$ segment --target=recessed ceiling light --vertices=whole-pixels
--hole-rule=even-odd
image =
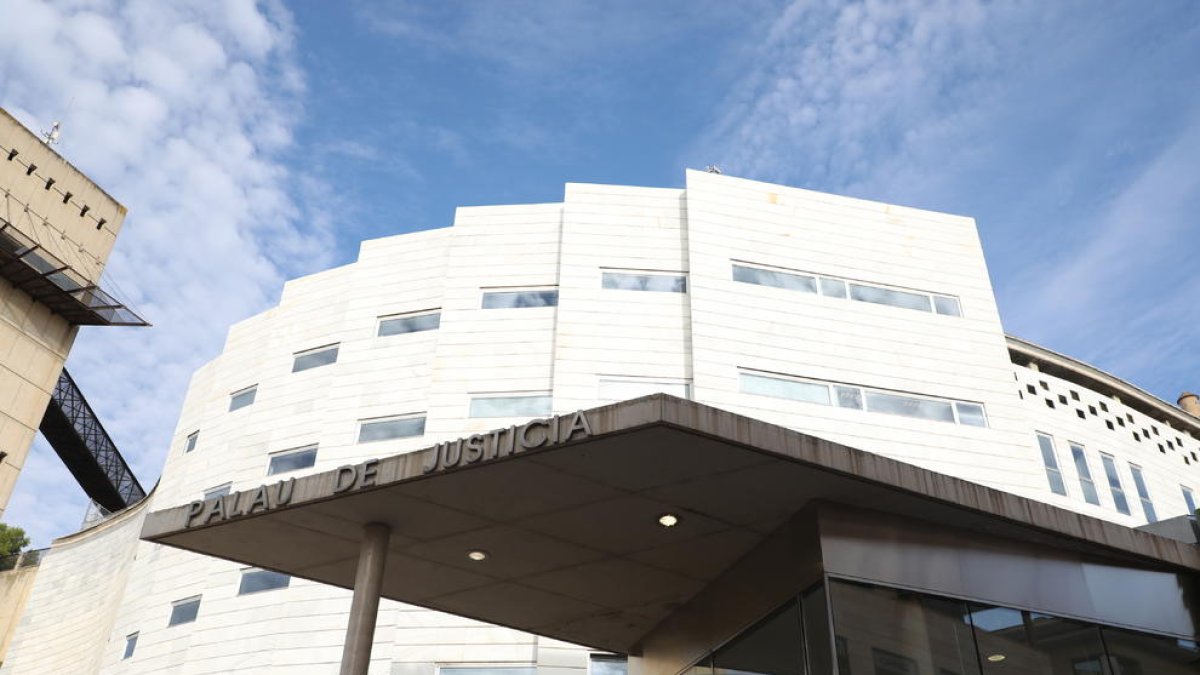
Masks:
[[[658,522],[661,526],[669,528],[678,524],[679,520],[678,516],[670,513],[662,514],[658,519]]]
[[[1007,657],[1003,654],[993,654],[986,657],[986,660],[990,662],[996,663],[1004,661]]]
[[[486,560],[488,557],[488,552],[481,550],[471,550],[467,552],[467,556],[470,560],[478,562]]]

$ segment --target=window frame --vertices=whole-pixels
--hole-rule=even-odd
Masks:
[[[136,631],[125,636],[125,645],[121,659],[122,661],[130,659],[135,653],[138,640],[140,636],[140,631]]]
[[[378,316],[376,323],[375,337],[381,338],[440,330],[442,308],[428,309]],[[420,328],[413,330],[383,333],[385,324],[419,319],[432,316],[437,316],[437,325],[427,328]]]
[[[198,615],[202,599],[202,595],[196,595],[171,602],[171,612],[168,619],[168,628],[180,625],[184,625],[196,622],[198,619]],[[183,621],[175,621],[176,611],[178,608],[195,603],[195,610],[190,619]]]
[[[1043,465],[1052,493],[1062,496],[1068,496],[1065,478],[1062,471],[1060,459],[1052,435],[1040,431],[1035,433]],[[1061,491],[1055,489],[1055,478],[1057,478],[1057,484]],[[1042,444],[1043,439],[1048,444]]]
[[[226,483],[209,488],[202,493],[202,500],[207,501],[228,496],[232,491],[232,482],[226,482]],[[222,489],[225,491],[220,494],[212,494]]]
[[[543,309],[558,306],[560,290],[560,286],[556,285],[505,287],[487,287],[481,288],[480,308],[486,310],[531,309]],[[525,293],[553,293],[553,303],[536,305],[498,306],[488,306],[488,297],[500,295],[519,295]]]
[[[1068,448],[1071,453],[1072,463],[1076,471],[1077,478],[1079,479],[1081,492],[1085,502],[1096,506],[1100,506],[1099,490],[1096,486],[1094,478],[1090,468],[1090,461],[1087,455],[1086,447],[1082,444],[1068,440]]]
[[[469,394],[468,403],[467,417],[471,419],[535,418],[552,416],[553,412],[553,393],[549,390],[540,390],[529,392],[499,392],[475,393]],[[545,411],[530,413],[522,412],[506,415],[476,415],[473,410],[476,401],[503,399],[524,399],[545,398],[547,403]]]
[[[267,476],[279,475],[296,471],[300,471],[311,468],[316,464],[317,455],[319,448],[319,444],[310,444],[308,445],[291,448],[271,453],[268,454]],[[305,453],[311,451],[313,462],[307,466],[279,471],[272,471],[272,465],[277,458]]]
[[[1148,523],[1158,522],[1157,514],[1145,480],[1145,476],[1141,466],[1129,462],[1128,464],[1135,489],[1135,493],[1138,498],[1142,508],[1143,514],[1146,518]]]
[[[291,372],[294,374],[336,364],[340,353],[340,342],[336,342],[304,350],[293,353],[293,364]],[[332,360],[328,361],[320,362],[300,367],[300,359],[311,356],[327,353],[332,352]]]
[[[358,423],[355,444],[373,443],[384,442],[408,438],[415,438],[424,436],[428,413],[420,412],[358,419]],[[362,434],[364,428],[372,425],[417,419],[421,419],[421,428],[419,433],[364,440]]]
[[[1102,465],[1109,487],[1110,494],[1113,499],[1114,506],[1118,512],[1124,515],[1132,515],[1124,487],[1119,474],[1119,466],[1114,455],[1101,452],[1100,454]]]
[[[256,567],[247,567],[240,570],[239,584],[236,596],[239,597],[250,595],[255,595],[272,591],[283,590],[289,588],[292,575]],[[252,590],[245,590],[246,578],[255,574],[260,574],[273,575],[276,577],[281,577],[285,580],[282,585]]]
[[[184,452],[185,454],[194,451],[198,442],[199,430],[198,428],[190,433],[185,437],[185,445]]]
[[[665,270],[639,270],[624,268],[611,268],[601,267],[601,289],[606,290],[659,293],[687,294],[689,285],[687,273],[683,271]],[[653,278],[678,279],[680,285],[679,289],[639,288],[626,288],[606,285],[609,277],[638,278],[643,277],[648,279]]]
[[[824,274],[730,258],[732,282],[775,288],[807,294],[899,308],[940,316],[959,318],[964,317],[962,298],[957,295]],[[855,287],[870,291],[889,292],[924,297],[928,306],[920,307],[855,297]],[[762,283],[758,280],[739,278],[739,269],[754,270],[795,278],[799,286],[771,283]],[[950,305],[955,311],[942,311],[938,304]]]
[[[1197,508],[1200,507],[1200,503],[1197,503],[1194,490],[1188,486],[1184,485],[1180,485],[1184,500],[1184,505],[1190,509],[1187,515],[1195,516]]]
[[[630,399],[626,398],[618,399],[605,395],[605,385],[637,384],[658,385],[667,385],[683,388],[684,394],[683,399],[692,400],[692,380],[688,378],[680,378],[641,376],[597,375],[597,400],[603,402],[616,402]],[[660,392],[653,391],[643,394],[639,394],[633,398],[660,393],[675,396],[679,395],[669,392]]]
[[[258,382],[254,384],[234,391],[229,394],[229,404],[227,412],[231,413],[251,406],[255,404],[257,399]],[[249,401],[235,405],[236,400],[240,397],[250,393]]]

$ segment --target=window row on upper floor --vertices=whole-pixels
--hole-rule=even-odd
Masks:
[[[961,304],[958,298],[948,295],[852,280],[846,278],[798,271],[746,262],[734,262],[732,266],[733,280],[744,283],[782,288],[809,294],[816,294],[826,297],[864,302],[957,317],[962,316]]]
[[[1100,506],[1100,501],[1088,452],[1082,444],[1068,440],[1070,462],[1079,484],[1079,497],[1089,504]],[[1068,490],[1053,437],[1046,433],[1038,432],[1036,436],[1043,464],[1051,491],[1062,496],[1068,496]],[[1099,456],[1103,477],[1115,509],[1121,514],[1132,515],[1130,504],[1116,458],[1108,453],[1100,452]],[[1147,522],[1156,522],[1158,518],[1142,467],[1133,463],[1127,463],[1135,494]],[[1190,488],[1181,485],[1185,502],[1189,503],[1189,509],[1194,512],[1194,499]]]

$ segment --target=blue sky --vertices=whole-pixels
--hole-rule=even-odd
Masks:
[[[680,187],[684,168],[717,164],[728,174],[973,216],[978,223],[1007,331],[1106,368],[1171,402],[1181,390],[1200,386],[1200,308],[1197,290],[1200,246],[1200,4],[1193,2],[1045,2],[700,0],[614,1],[302,2],[107,0],[0,0],[0,104],[37,130],[63,119],[61,151],[131,209],[106,280],[155,323],[152,329],[84,329],[67,364],[147,487],[158,477],[191,371],[220,352],[227,326],[274,304],[284,280],[352,260],[361,239],[449,225],[457,205],[557,201],[567,181]],[[31,456],[5,520],[28,528],[39,545],[76,528],[87,502],[52,452],[40,443]]]

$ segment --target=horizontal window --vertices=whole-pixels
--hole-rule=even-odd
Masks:
[[[228,495],[231,491],[231,483],[227,483],[223,485],[209,489],[203,493],[203,500],[209,500],[214,499]]]
[[[983,427],[987,426],[985,411],[982,404],[876,390],[845,384],[806,380],[778,375],[770,375],[742,371],[739,376],[740,390],[745,393],[860,410],[875,413],[888,414]]]
[[[476,397],[470,400],[469,416],[475,418],[504,417],[534,417],[550,415],[552,408],[552,397],[548,394],[537,394],[533,395],[496,396]]]
[[[473,665],[469,666],[440,666],[438,675],[537,675],[537,668],[533,666],[494,666]]]
[[[602,377],[599,382],[599,400],[606,402],[622,401],[657,393],[663,393],[682,398],[690,398],[690,383],[685,380],[671,379],[656,380],[652,378],[618,377]]]
[[[230,398],[229,411],[235,411],[253,404],[256,397],[257,385],[232,393]]]
[[[243,570],[237,595],[243,595],[289,587],[291,576],[272,571],[256,569]]]
[[[684,275],[672,274],[641,273],[625,272],[612,272],[604,271],[602,275],[602,287],[608,289],[667,292],[682,293],[686,292],[686,279]]]
[[[589,655],[589,665],[587,675],[628,675],[628,665],[626,656],[615,654],[607,654],[593,653]]]
[[[136,632],[126,636],[126,641],[124,650],[122,660],[128,659],[133,656],[139,636],[139,633]]]
[[[314,466],[317,453],[317,446],[285,451],[272,455],[269,460],[267,475],[274,475],[304,469]]]
[[[424,313],[380,318],[377,335],[381,337],[400,334],[435,330],[440,327],[440,312]]]
[[[527,308],[556,306],[558,302],[558,289],[549,289],[512,291],[488,291],[483,293],[482,308],[487,309],[510,308]]]
[[[741,282],[780,288],[825,296],[893,306],[950,316],[961,316],[961,307],[958,299],[952,296],[934,294],[917,291],[902,290],[827,276],[753,266],[745,264],[732,263],[733,280]]]
[[[400,438],[420,436],[424,433],[426,418],[422,416],[414,416],[382,418],[360,421],[358,443],[363,443],[388,440]]]
[[[194,622],[197,618],[201,600],[200,596],[173,602],[172,610],[168,622],[168,626],[172,626]]]
[[[198,441],[198,431],[194,431],[187,436],[185,444],[185,452],[190,452],[194,450]]]
[[[301,352],[295,354],[292,372],[298,372],[335,363],[337,360],[339,349],[339,345],[335,344],[321,347]]]

